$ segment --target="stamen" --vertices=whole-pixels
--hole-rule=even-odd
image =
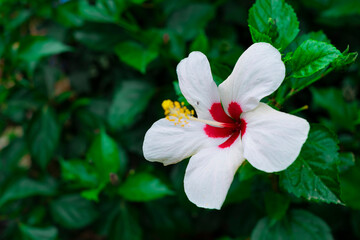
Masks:
[[[194,113],[194,110],[188,110],[186,106],[185,107],[183,102],[181,103],[174,101],[174,102],[170,100],[163,100],[162,105],[166,119],[172,122],[176,125],[181,125],[179,126],[183,127],[190,122],[187,120],[191,120],[201,122],[209,125],[211,126],[224,128],[222,127],[233,127],[233,124],[228,123],[224,123],[208,120],[200,119],[193,117]]]
[[[164,100],[162,104],[163,110],[164,108],[164,113],[169,121],[174,122],[175,125],[179,125],[183,127],[187,124],[189,119],[192,118],[194,111],[192,110],[187,109],[187,108],[183,102],[180,104],[179,102],[175,101],[174,102],[170,100]]]

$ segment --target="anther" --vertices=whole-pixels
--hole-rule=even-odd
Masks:
[[[185,102],[178,103],[180,102],[174,101],[174,102],[170,100],[164,100],[162,104],[163,110],[164,108],[164,113],[166,117],[166,119],[172,122],[176,125],[181,125],[179,126],[183,127],[189,122],[184,119],[191,119],[195,111],[187,109],[184,103]]]

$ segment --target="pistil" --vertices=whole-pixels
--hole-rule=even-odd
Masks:
[[[224,128],[225,127],[231,127],[232,125],[233,124],[226,123],[222,123],[214,121],[201,119],[193,117],[190,117],[191,120],[201,122],[211,126]]]

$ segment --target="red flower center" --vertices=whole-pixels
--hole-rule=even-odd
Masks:
[[[214,120],[223,124],[224,127],[215,127],[208,125],[204,126],[204,130],[208,137],[215,138],[229,138],[224,142],[218,146],[221,148],[226,148],[231,146],[240,135],[243,136],[246,130],[246,124],[245,120],[240,118],[242,112],[241,108],[239,104],[235,102],[231,102],[228,107],[228,111],[230,116],[227,115],[223,109],[221,103],[214,103],[211,107],[210,112]]]

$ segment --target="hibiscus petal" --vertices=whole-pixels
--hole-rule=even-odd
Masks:
[[[209,138],[204,131],[205,124],[199,122],[191,121],[183,127],[175,124],[166,119],[160,119],[152,125],[152,126],[147,132],[144,139],[143,148],[143,152],[145,159],[152,162],[156,161],[161,162],[165,165],[173,164],[193,155],[202,147],[215,146],[221,144],[222,139]]]
[[[242,111],[245,112],[249,111],[255,108],[263,97],[267,96],[274,92],[281,84],[285,76],[285,66],[281,59],[281,56],[278,50],[268,43],[255,43],[248,48],[239,58],[231,74],[219,87],[219,91],[224,108],[228,112],[229,103],[236,102],[240,105]]]
[[[239,167],[244,160],[242,156],[241,141],[239,138],[232,147],[222,149],[218,147],[207,148],[201,150],[191,158],[187,167],[184,180],[184,184],[185,192],[190,201],[200,207],[212,209],[220,209],[225,199],[236,172]]]
[[[218,90],[212,76],[210,66],[208,61],[205,55],[200,52],[192,52],[189,57],[184,59],[178,64],[177,68],[177,72],[179,80],[179,85],[182,93],[189,103],[194,107],[197,114],[199,118],[211,120],[212,118],[209,110],[214,103],[219,103],[220,101]]]
[[[284,170],[293,163],[299,154],[303,144],[306,141],[309,130],[309,123],[303,119],[292,115],[277,111],[273,109],[264,103],[260,103],[258,107],[252,111],[245,113],[241,116],[245,121],[247,123],[245,132],[242,138],[244,153],[244,157],[257,169],[267,172],[275,172]]]

